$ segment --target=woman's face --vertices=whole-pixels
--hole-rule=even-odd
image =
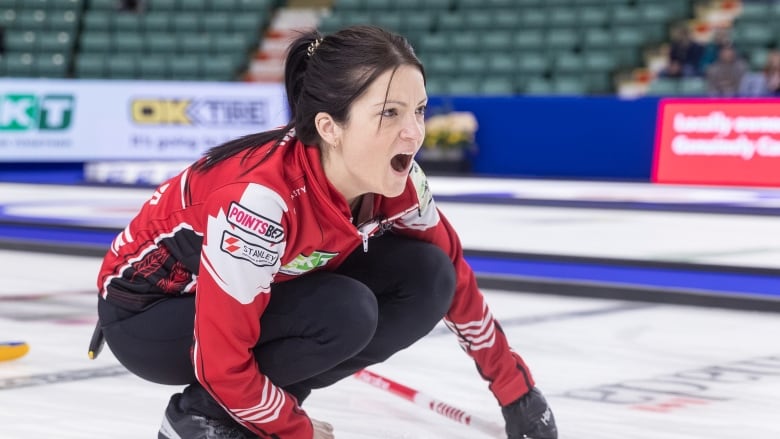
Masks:
[[[349,201],[364,193],[376,193],[389,197],[399,196],[404,190],[413,158],[421,146],[424,138],[424,116],[427,99],[422,72],[414,66],[402,65],[394,72],[388,71],[379,76],[368,88],[365,93],[354,101],[350,109],[348,120],[337,128],[334,145],[324,146],[323,160],[326,174],[331,182]]]

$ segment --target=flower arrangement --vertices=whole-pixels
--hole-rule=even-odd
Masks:
[[[477,120],[473,113],[469,112],[451,112],[430,117],[425,121],[426,132],[423,144],[424,148],[430,150],[434,149],[451,150],[457,150],[461,151],[471,149],[475,146],[475,136],[478,126]]]

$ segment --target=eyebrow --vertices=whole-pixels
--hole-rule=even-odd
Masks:
[[[402,106],[406,106],[406,103],[404,102],[392,100],[387,100],[387,101],[380,103],[374,105],[377,106],[383,106],[389,104],[394,104]],[[423,99],[416,105],[420,105],[424,103],[429,99],[427,97]]]

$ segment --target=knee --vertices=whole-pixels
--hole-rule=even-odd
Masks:
[[[435,245],[425,243],[421,251],[417,253],[416,263],[418,276],[419,288],[422,298],[429,302],[427,306],[438,314],[439,319],[448,310],[454,295],[456,284],[456,274],[454,266],[448,255]]]
[[[364,284],[352,279],[342,278],[337,286],[331,289],[328,307],[321,311],[329,313],[329,318],[325,319],[329,325],[323,333],[323,342],[333,345],[335,349],[341,349],[345,358],[355,354],[364,348],[374,336],[378,322],[378,304],[374,293]]]

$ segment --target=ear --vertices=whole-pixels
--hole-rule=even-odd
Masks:
[[[320,137],[327,145],[339,145],[341,141],[342,131],[341,127],[333,118],[330,114],[323,112],[318,112],[315,117],[315,126]]]

